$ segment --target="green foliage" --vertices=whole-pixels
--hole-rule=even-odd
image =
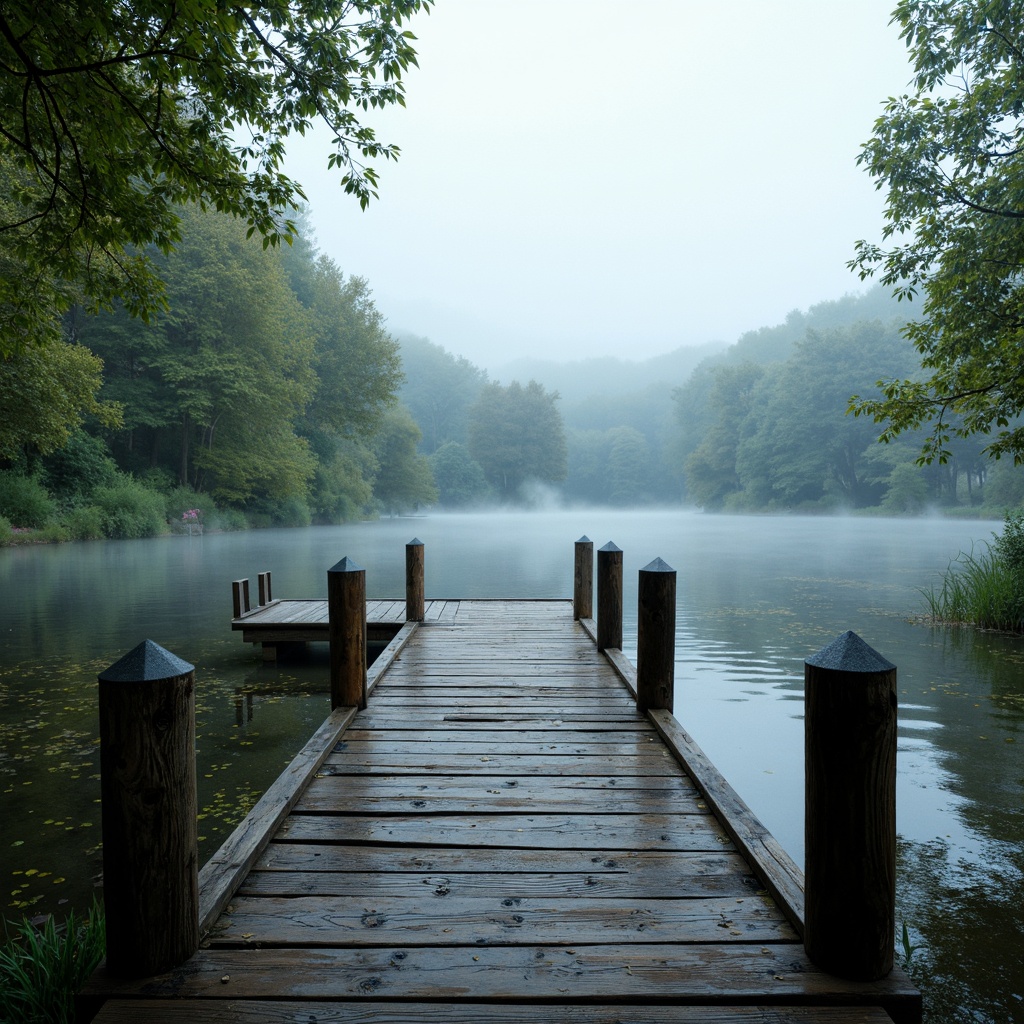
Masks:
[[[429,458],[441,505],[447,508],[458,508],[480,503],[488,496],[489,489],[481,467],[470,456],[466,446],[454,441],[447,441]]]
[[[534,380],[524,387],[516,380],[506,387],[494,382],[484,387],[469,413],[469,453],[482,468],[486,478],[502,499],[520,499],[522,485],[528,481],[557,484],[567,475],[567,446],[563,422],[555,403],[559,397],[557,392],[550,393]]]
[[[106,537],[116,539],[135,539],[157,535],[165,531],[164,497],[129,476],[123,474],[113,485],[98,488],[93,492],[92,501],[101,511],[103,518],[103,532]]]
[[[448,442],[463,444],[467,442],[469,409],[477,399],[481,389],[487,382],[487,373],[463,357],[458,357],[426,339],[407,335],[400,340],[401,361],[404,379],[399,392],[400,400],[407,406],[423,433],[422,447],[427,454],[435,453]]]
[[[63,522],[72,540],[96,540],[104,538],[104,511],[95,505],[87,505],[71,508],[63,517]]]
[[[51,916],[38,926],[26,920],[13,926],[11,939],[0,949],[0,1020],[21,1024],[74,1024],[74,997],[98,965],[104,954],[104,923],[100,907],[95,903],[84,919],[71,913],[63,925],[57,925]]]
[[[109,486],[115,482],[117,471],[117,465],[110,456],[108,447],[102,440],[82,430],[77,430],[63,446],[40,460],[42,468],[42,480],[50,494],[59,499],[66,499],[88,494],[97,486]]]
[[[14,460],[23,450],[47,454],[64,447],[80,425],[86,414],[93,414],[109,425],[117,424],[120,414],[116,406],[98,401],[96,397],[101,385],[102,362],[84,347],[52,339],[48,344],[25,350],[16,355],[0,356],[0,406],[5,411],[0,423],[0,460]]]
[[[1024,512],[1017,511],[1006,514],[1002,533],[979,554],[961,553],[946,570],[940,587],[924,592],[930,615],[936,621],[949,624],[969,624],[982,628],[1024,632]]]
[[[0,546],[8,545],[12,539],[12,529],[10,521],[4,516],[0,514]]]
[[[396,158],[398,149],[377,139],[373,129],[359,121],[365,111],[404,103],[403,74],[415,63],[414,38],[404,24],[432,0],[292,2],[244,7],[202,0],[180,7],[147,0],[127,5],[108,2],[84,7],[59,0],[42,5],[24,0],[8,0],[0,14],[0,213],[11,253],[0,280],[0,352],[37,341],[74,287],[100,303],[119,298],[132,313],[151,314],[160,304],[160,281],[147,247],[166,252],[180,240],[179,204],[198,203],[241,218],[271,246],[291,237],[294,225],[283,215],[304,197],[300,186],[282,171],[287,139],[323,121],[332,134],[327,166],[338,170],[341,187],[365,206],[376,193],[378,174],[368,160]]]
[[[164,513],[167,520],[172,523],[181,521],[184,513],[190,510],[197,510],[199,514],[199,520],[204,523],[213,521],[217,515],[217,510],[213,499],[210,495],[197,492],[186,486],[178,486],[173,488],[164,495]]]
[[[1019,142],[1024,132],[1024,54],[1019,45],[1024,26],[1024,0],[901,0],[894,13],[914,65],[913,93],[890,98],[859,158],[880,189],[887,189],[883,245],[861,240],[851,264],[864,278],[875,275],[901,299],[924,296],[920,316],[904,329],[919,354],[926,376],[890,376],[880,380],[881,398],[851,398],[851,409],[883,423],[882,440],[929,425],[920,450],[921,461],[949,460],[951,438],[996,432],[984,451],[1024,457],[1024,428],[1017,419],[1024,410],[1022,355],[1024,292],[1024,221],[1021,217],[1024,152]]]
[[[55,515],[55,505],[46,490],[38,479],[10,470],[0,471],[0,513],[16,527],[26,527],[36,529],[44,527]]]
[[[379,467],[373,482],[373,497],[387,513],[393,514],[411,510],[437,502],[438,495],[428,458],[417,453],[417,446],[422,434],[405,407],[399,406],[386,414],[381,428],[373,441],[373,450]]]

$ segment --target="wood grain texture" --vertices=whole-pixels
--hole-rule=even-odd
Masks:
[[[696,783],[674,754],[682,739],[667,722],[639,715],[627,684],[634,670],[619,651],[598,653],[585,621],[574,621],[570,602],[433,601],[378,675],[367,709],[358,713],[340,742],[325,744],[312,778],[238,883],[202,949],[181,968],[133,985],[96,974],[85,999],[110,999],[103,1011],[109,1022],[139,1019],[140,996],[152,999],[140,1019],[198,1024],[333,1021],[469,1024],[475,1021],[766,1024],[882,1024],[886,1008],[900,1024],[920,1021],[920,997],[902,974],[874,983],[849,982],[823,973],[806,956],[796,930],[730,837],[748,830],[717,821],[712,794],[727,814],[742,814],[723,788],[705,785],[710,772],[700,763]]]

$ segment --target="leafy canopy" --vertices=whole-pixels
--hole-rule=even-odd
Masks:
[[[0,9],[0,245],[21,270],[0,277],[0,353],[39,341],[35,332],[55,304],[64,309],[76,288],[100,305],[119,297],[130,311],[145,316],[160,305],[160,282],[143,248],[153,245],[166,253],[179,239],[179,205],[195,202],[245,219],[267,246],[291,237],[295,225],[285,216],[303,197],[301,186],[282,171],[286,140],[321,121],[333,132],[328,166],[339,170],[341,187],[365,206],[377,190],[378,174],[368,160],[397,157],[398,147],[381,142],[361,117],[370,109],[404,103],[403,75],[416,61],[413,35],[403,27],[411,16],[433,0],[262,0],[242,5],[209,0],[104,0],[86,5],[63,0],[7,0]]]
[[[889,99],[858,159],[881,188],[888,188],[882,245],[859,241],[851,265],[864,278],[875,274],[902,299],[923,296],[921,315],[903,330],[919,351],[925,372],[920,379],[890,379],[879,382],[884,395],[876,400],[851,399],[851,410],[885,423],[880,439],[887,442],[903,431],[930,424],[919,461],[947,461],[949,437],[996,432],[986,450],[993,455],[1012,454],[1018,462],[1024,455],[1024,429],[1016,419],[1024,409],[1024,44],[1024,0],[901,0],[894,13],[914,64],[913,93]]]

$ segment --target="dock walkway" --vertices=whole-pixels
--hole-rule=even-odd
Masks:
[[[875,1024],[920,1021],[920,996],[899,970],[882,981],[856,984],[822,973],[807,958],[800,938],[801,874],[666,712],[638,713],[623,670],[597,651],[587,626],[573,620],[570,602],[460,601],[411,631],[387,667],[378,673],[365,711],[334,711],[325,750],[306,750],[307,787],[294,786],[270,840],[257,842],[231,890],[218,893],[227,860],[238,873],[242,857],[228,853],[200,876],[208,933],[197,955],[175,971],[134,982],[95,976],[89,995],[105,1000],[97,1024],[188,1022],[413,1024],[528,1021],[543,1024],[709,1022],[713,1024]],[[725,805],[731,810],[725,825],[712,811]]]

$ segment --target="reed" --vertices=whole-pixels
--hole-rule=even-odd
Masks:
[[[950,563],[939,586],[922,591],[932,621],[955,625],[972,625],[980,628],[1024,632],[1024,512],[1007,514],[1002,535],[998,536],[980,552],[962,553]]]
[[[19,924],[8,925],[10,938],[0,949],[0,1020],[28,1024],[74,1024],[74,997],[102,958],[104,951],[104,916],[95,902],[85,918],[70,914],[63,925],[58,925],[51,915],[38,925],[26,919]]]

